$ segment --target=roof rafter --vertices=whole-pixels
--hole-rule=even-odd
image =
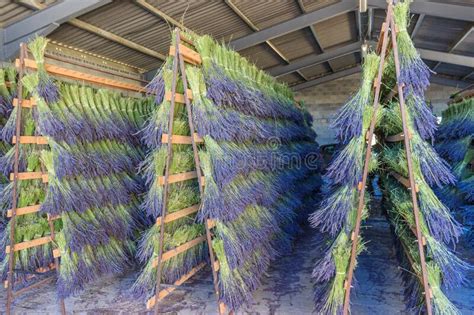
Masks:
[[[450,53],[436,51],[418,48],[418,52],[419,52],[421,57],[424,59],[441,62],[451,64],[469,67],[474,68],[474,57]]]
[[[282,66],[276,66],[265,70],[268,71],[267,72],[276,77],[291,73],[300,69],[316,65],[340,57],[353,53],[360,51],[361,47],[361,42],[356,42],[334,49],[330,50],[318,55],[311,55],[294,60],[290,64]]]
[[[237,51],[245,49],[275,38],[298,30],[309,26],[317,22],[321,22],[336,16],[356,9],[358,1],[350,0],[348,1],[342,1],[328,6],[310,13],[304,14],[293,19],[283,22],[262,30],[235,40],[230,42],[230,46]]]
[[[2,59],[10,59],[18,52],[20,42],[27,42],[32,38],[38,34],[45,36],[49,34],[57,28],[60,24],[111,2],[111,0],[85,0],[81,1],[69,0],[64,0],[45,8],[29,16],[6,27],[3,32],[2,49]]]
[[[474,29],[474,26],[470,26],[463,34],[451,47],[448,52],[449,53],[451,53],[458,48],[461,43],[469,36]],[[435,71],[441,64],[441,62],[438,62],[433,68],[432,70]]]
[[[165,60],[166,56],[153,50],[129,40],[91,24],[75,18],[68,20],[67,23],[73,26],[104,38],[127,47],[134,50],[147,55],[161,60]],[[45,9],[45,6],[41,4],[36,1],[28,0],[18,0],[17,2],[28,7],[32,9],[41,10]]]
[[[323,53],[325,52],[325,50],[320,42],[313,24],[312,23],[309,27],[315,41],[319,48],[322,54]],[[298,0],[297,2],[300,9],[303,13],[307,13],[306,9],[302,0]],[[329,59],[327,63],[332,73],[333,71],[334,73],[334,68]]]
[[[235,4],[230,1],[232,0],[225,0],[226,5],[237,15],[254,31],[259,31],[260,29],[246,16],[245,15]],[[289,59],[271,42],[269,41],[265,41],[266,44],[283,60],[288,64],[290,63]],[[296,72],[306,81],[307,81],[307,77],[303,74],[298,70]]]

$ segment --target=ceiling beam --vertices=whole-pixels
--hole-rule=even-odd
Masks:
[[[147,11],[161,18],[162,19],[166,22],[174,26],[179,28],[184,31],[194,34],[196,34],[195,32],[190,29],[186,27],[181,23],[157,8],[144,0],[135,0],[136,5],[137,4]]]
[[[278,77],[298,70],[325,62],[329,60],[335,59],[339,57],[360,51],[361,47],[361,42],[356,42],[338,48],[327,51],[321,54],[315,55],[311,55],[307,56],[297,59],[293,60],[290,64],[281,66],[277,66],[264,70],[272,75]]]
[[[449,86],[456,87],[462,89],[472,85],[472,83],[467,82],[456,79],[450,78],[443,76],[436,75],[432,75],[430,78],[430,82],[432,83]]]
[[[323,8],[310,13],[304,14],[295,18],[243,37],[230,42],[230,45],[233,49],[238,51],[264,42],[298,30],[309,26],[317,22],[321,22],[336,16],[356,9],[359,1],[349,0],[346,1],[342,1]]]
[[[309,27],[312,34],[313,38],[315,41],[321,52],[322,53],[326,52],[325,51],[321,43],[320,42],[313,24],[312,23]],[[303,14],[307,13],[306,8],[305,10],[304,4],[302,0],[298,0],[298,5]],[[334,72],[334,68],[329,60],[327,63],[331,72]]]
[[[66,22],[73,26],[91,33],[97,35],[106,39],[127,47],[134,50],[147,55],[161,60],[165,60],[166,56],[146,47],[129,40],[105,30],[98,27],[89,23],[83,21],[76,18],[74,18]],[[41,4],[36,1],[32,0],[17,0],[18,3],[28,7],[32,9],[39,10],[43,10],[46,6]]]
[[[444,18],[460,20],[472,22],[474,21],[474,6],[470,5],[461,5],[422,0],[415,0],[410,5],[410,12],[413,13]],[[368,0],[368,5],[374,7],[386,9],[387,5],[386,0]]]
[[[418,48],[418,51],[423,59],[458,65],[474,68],[474,57],[467,56],[450,53],[436,51]]]
[[[451,53],[458,48],[461,43],[469,36],[474,29],[474,28],[472,25],[470,28],[465,31],[462,35],[451,47],[448,52],[449,53]],[[441,62],[438,62],[433,68],[432,70],[435,71],[441,64]]]
[[[290,87],[295,91],[315,86],[320,84],[338,79],[344,77],[357,73],[361,71],[361,65],[357,65],[354,67],[343,70],[327,75],[305,82],[292,86]]]
[[[252,29],[254,31],[259,31],[260,29],[230,0],[225,0],[226,5],[242,20],[246,23],[248,27]],[[265,41],[265,45],[266,43],[274,52],[276,54],[286,63],[289,64],[290,62],[288,58],[270,41]],[[306,75],[305,77],[299,70],[295,71],[306,81],[307,81]]]
[[[410,36],[413,40],[414,38],[418,32],[421,26],[426,15],[424,14],[419,14],[415,25]]]
[[[111,0],[85,0],[81,1],[71,0],[64,0],[47,7],[27,17],[9,25],[3,31],[1,57],[4,60],[12,58],[18,52],[20,43],[29,41],[37,35],[46,36],[56,29],[62,23],[93,10],[106,4],[111,2]]]

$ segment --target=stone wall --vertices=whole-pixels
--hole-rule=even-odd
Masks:
[[[318,135],[317,141],[322,145],[336,142],[334,130],[331,129],[330,125],[338,110],[351,94],[355,92],[358,88],[360,83],[360,74],[354,74],[354,75],[343,78],[322,84],[296,92],[296,99],[303,100],[314,119],[314,128]],[[443,110],[447,107],[447,102],[451,94],[459,90],[453,87],[432,84],[426,94],[426,99],[432,103],[435,114],[439,116]]]

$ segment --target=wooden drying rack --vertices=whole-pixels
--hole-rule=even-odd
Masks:
[[[10,243],[5,250],[9,254],[7,279],[4,284],[7,290],[6,314],[10,315],[14,299],[32,289],[37,288],[54,280],[53,276],[40,280],[33,284],[24,288],[14,291],[14,287],[15,283],[14,278],[14,255],[10,253],[22,250],[51,243],[54,243],[55,234],[53,222],[61,217],[48,215],[48,221],[50,229],[50,235],[36,239],[19,243],[15,243],[15,239],[16,217],[39,212],[41,205],[35,205],[19,208],[17,208],[17,199],[18,181],[25,180],[40,180],[44,183],[48,183],[48,175],[42,163],[41,166],[41,172],[19,172],[19,144],[42,145],[47,145],[48,141],[46,137],[38,135],[32,136],[22,136],[21,115],[22,108],[31,108],[37,105],[35,99],[23,99],[23,86],[21,81],[23,77],[28,69],[33,71],[37,70],[37,65],[35,61],[28,58],[28,50],[26,44],[22,43],[20,46],[20,58],[15,60],[15,65],[18,70],[17,98],[13,99],[13,106],[17,107],[15,135],[12,140],[15,152],[14,159],[14,170],[9,179],[13,182],[12,194],[13,198],[12,203],[12,209],[7,210],[7,217],[10,218]],[[145,92],[145,87],[138,85],[93,75],[51,64],[45,64],[45,68],[48,73],[54,76],[71,79],[123,90],[137,92]],[[49,269],[36,271],[40,273],[55,269],[59,274],[60,262],[59,263],[60,253],[58,249],[54,247],[53,252],[54,263]],[[59,305],[61,314],[66,314],[66,310],[64,300],[60,298]],[[63,63],[68,63],[68,60],[62,60]]]
[[[381,30],[379,41],[377,45],[377,52],[381,57],[377,76],[374,82],[374,93],[373,112],[367,136],[368,141],[365,158],[362,180],[358,185],[359,191],[359,196],[356,221],[354,229],[351,235],[352,244],[350,261],[347,273],[347,278],[344,283],[345,293],[343,309],[343,314],[348,315],[349,313],[351,287],[356,260],[362,216],[365,200],[365,194],[370,162],[372,151],[372,145],[371,140],[374,135],[377,113],[380,103],[380,93],[384,64],[388,49],[393,50],[397,80],[396,87],[390,93],[388,97],[392,97],[398,94],[403,129],[403,133],[389,137],[388,141],[403,141],[406,155],[408,172],[409,178],[403,178],[400,174],[391,173],[397,180],[410,190],[412,200],[415,223],[415,229],[411,229],[416,236],[422,273],[420,279],[423,286],[426,305],[426,310],[428,315],[432,315],[432,307],[431,302],[432,294],[429,286],[424,247],[427,243],[421,233],[418,202],[417,197],[418,188],[415,181],[410,144],[411,135],[409,132],[406,114],[406,106],[403,91],[404,86],[399,82],[400,72],[400,66],[396,34],[399,31],[394,21],[392,0],[389,0],[386,18]],[[391,35],[391,41],[388,36],[389,32]],[[389,41],[391,45],[389,48]]]
[[[206,264],[202,263],[195,267],[175,282],[174,286],[161,290],[162,264],[173,257],[205,242],[207,243],[210,259],[215,293],[218,301],[218,314],[226,314],[226,306],[220,300],[218,281],[219,264],[212,247],[212,230],[216,223],[208,218],[205,223],[206,233],[171,250],[164,252],[163,244],[165,231],[165,223],[171,222],[178,219],[198,212],[202,205],[198,204],[167,215],[167,207],[169,184],[192,179],[198,179],[200,195],[202,199],[204,186],[204,178],[202,174],[197,145],[204,142],[195,132],[191,105],[192,91],[188,89],[187,78],[185,68],[185,63],[200,66],[202,62],[200,55],[194,50],[188,47],[194,47],[194,43],[182,35],[179,29],[175,29],[175,44],[170,47],[169,55],[173,57],[173,73],[171,91],[165,91],[165,99],[170,101],[169,123],[168,130],[173,130],[174,110],[177,103],[186,106],[189,127],[191,136],[184,136],[163,134],[161,141],[167,144],[167,154],[164,175],[159,177],[158,184],[163,186],[163,201],[162,216],[157,218],[156,223],[160,228],[160,236],[158,257],[152,262],[152,266],[157,268],[155,295],[147,301],[147,309],[154,307],[154,313],[158,314],[159,306],[158,302],[169,294],[203,268]],[[173,153],[171,144],[188,144],[192,145],[196,170],[194,171],[170,175],[170,167]],[[177,82],[180,74],[186,93],[180,94],[176,92]]]

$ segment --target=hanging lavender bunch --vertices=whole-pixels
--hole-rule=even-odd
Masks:
[[[365,106],[369,105],[371,101],[372,90],[372,83],[378,69],[379,61],[379,57],[375,54],[368,54],[364,61],[362,73],[362,82],[360,87],[356,94],[351,97],[344,105],[338,113],[337,117],[331,125],[331,127],[337,129],[337,137],[341,143],[345,144],[353,138],[361,136],[363,118],[362,116]]]
[[[397,39],[397,44],[399,53],[400,69],[400,74],[399,83],[404,84],[406,88],[410,87],[414,94],[422,96],[429,85],[430,70],[422,60],[419,54],[414,46],[407,29],[409,21],[409,11],[410,1],[399,1],[393,10],[394,19],[398,28]]]
[[[46,103],[54,103],[58,101],[60,97],[59,91],[57,87],[53,81],[49,76],[45,68],[44,54],[48,41],[45,37],[36,37],[33,41],[28,44],[28,46],[35,60],[37,65],[38,77],[39,79],[36,88],[38,95],[46,101]]]

